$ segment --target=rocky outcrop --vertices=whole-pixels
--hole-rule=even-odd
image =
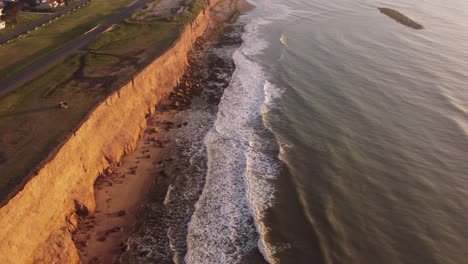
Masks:
[[[420,24],[414,21],[408,17],[404,15],[396,10],[389,8],[378,8],[380,12],[384,14],[398,22],[408,27],[415,29],[423,29],[423,26]]]
[[[203,10],[191,24],[187,25],[174,45],[140,72],[128,83],[119,89],[94,108],[73,135],[72,134],[51,159],[37,171],[37,175],[31,178],[21,191],[0,208],[0,263],[80,263],[79,258],[70,234],[76,227],[76,215],[85,215],[95,210],[95,205],[93,185],[98,175],[111,165],[119,161],[125,154],[133,151],[140,136],[146,127],[145,115],[154,113],[155,105],[172,90],[182,75],[187,64],[187,54],[195,40],[204,33],[211,16],[210,9],[218,0],[211,0],[209,5]]]

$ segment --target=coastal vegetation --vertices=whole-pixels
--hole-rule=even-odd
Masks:
[[[20,13],[17,15],[18,19],[18,24],[8,23],[5,29],[0,30],[0,36],[7,34],[24,26],[32,23],[40,19],[49,15],[49,14],[40,13],[28,12],[22,12],[24,13]]]
[[[91,44],[83,50],[71,56],[39,77],[8,93],[0,98],[0,130],[5,132],[0,137],[0,153],[2,157],[0,165],[3,174],[0,178],[0,194],[2,198],[43,160],[72,132],[91,110],[95,105],[116,89],[127,82],[140,70],[170,47],[178,37],[184,25],[183,23],[176,23],[156,21],[145,22],[128,19],[105,31]],[[66,109],[60,109],[58,103],[65,100],[70,107]]]
[[[399,12],[393,9],[389,8],[378,8],[380,12],[384,14],[398,22],[408,27],[415,29],[423,29],[423,26],[420,24],[416,22]]]
[[[155,12],[161,0],[157,0],[148,4],[141,10],[133,14],[130,19],[135,22],[144,21],[144,22],[161,23],[165,23],[186,24],[192,22],[203,8],[204,6],[204,0],[182,0],[178,2],[173,0],[172,8],[168,8],[169,10]]]
[[[179,23],[191,23],[196,17],[203,8],[204,4],[204,0],[195,0],[191,1],[185,1],[183,14],[176,20]]]
[[[0,80],[4,80],[29,67],[29,66],[59,49],[65,44],[79,37],[89,30],[110,18],[112,16],[119,12],[132,2],[132,0],[118,0],[112,1],[98,0],[94,0],[87,5],[75,11],[56,19],[29,33],[0,46],[0,59],[2,63],[0,66]]]

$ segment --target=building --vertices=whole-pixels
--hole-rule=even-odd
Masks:
[[[4,2],[2,1],[0,1],[0,16],[3,15]],[[0,20],[0,30],[4,29],[6,26],[6,25],[5,21]]]
[[[35,7],[37,11],[41,11],[45,12],[46,11],[50,11],[52,7],[49,3],[45,2],[42,2],[41,4]]]

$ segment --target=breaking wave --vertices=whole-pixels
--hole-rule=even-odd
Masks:
[[[187,240],[188,251],[184,261],[188,263],[237,263],[246,262],[252,256],[262,254],[266,262],[275,262],[273,256],[274,250],[264,239],[268,229],[261,223],[264,212],[273,205],[275,191],[272,181],[277,178],[279,171],[278,146],[268,127],[264,117],[280,93],[279,88],[269,82],[268,77],[260,64],[256,62],[256,56],[261,55],[264,49],[268,47],[268,42],[261,38],[260,31],[261,27],[271,22],[263,16],[256,14],[254,19],[249,17],[242,19],[251,19],[245,28],[242,46],[232,55],[237,67],[229,86],[225,91],[222,97],[214,126],[204,139],[208,158],[207,165],[208,169],[204,188],[189,224]],[[281,13],[287,15],[287,10],[281,5],[257,6],[261,13],[271,12],[275,9],[283,9]]]

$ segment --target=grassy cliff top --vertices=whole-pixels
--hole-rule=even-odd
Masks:
[[[130,18],[113,27],[99,36],[96,40],[85,49],[73,55],[41,76],[10,92],[0,98],[0,199],[5,199],[23,180],[27,175],[31,175],[36,167],[47,158],[82,121],[93,107],[129,80],[143,68],[169,48],[178,38],[187,18],[179,22],[153,21],[135,21]],[[70,106],[66,109],[62,109],[57,106],[62,101],[66,101]],[[194,13],[186,13],[190,16]]]

